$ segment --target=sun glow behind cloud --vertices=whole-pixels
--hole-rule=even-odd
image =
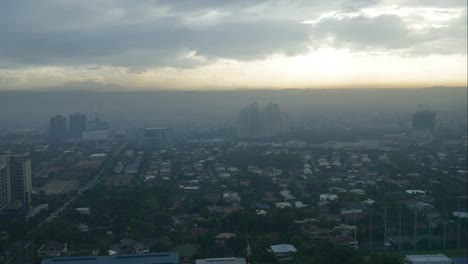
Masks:
[[[466,27],[466,6],[461,1],[435,2],[433,6],[422,6],[419,1],[363,1],[357,2],[344,0],[331,3],[300,1],[270,1],[254,4],[241,2],[219,3],[184,1],[180,3],[162,0],[156,2],[143,1],[132,4],[111,0],[88,6],[84,3],[70,2],[73,8],[58,1],[49,0],[57,6],[57,12],[38,6],[36,11],[46,16],[38,16],[31,7],[31,15],[27,16],[27,9],[20,9],[23,16],[15,15],[16,2],[9,1],[0,13],[0,33],[8,36],[0,42],[0,89],[28,89],[53,86],[69,82],[91,81],[116,84],[138,90],[155,89],[327,88],[420,87],[438,85],[467,86]],[[63,14],[69,14],[69,19],[63,20]]]
[[[456,55],[433,55],[422,57],[399,57],[387,52],[382,52],[377,54],[357,53],[346,50],[339,50],[331,48],[322,48],[303,55],[289,56],[274,54],[263,60],[246,62],[224,59],[199,67],[182,69],[171,67],[153,68],[138,72],[133,72],[123,67],[97,66],[65,67],[39,67],[27,68],[20,71],[14,70],[0,75],[0,79],[10,76],[14,76],[16,88],[28,88],[32,82],[38,86],[57,85],[66,82],[92,81],[106,83],[114,83],[140,90],[153,89],[190,89],[251,88],[271,88],[275,89],[292,88],[372,88],[387,87],[391,88],[420,87],[430,84],[435,85],[447,85],[458,86],[467,82],[466,75],[467,70],[466,61],[463,57]],[[197,57],[193,51],[186,54]]]

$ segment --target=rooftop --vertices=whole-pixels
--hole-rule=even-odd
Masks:
[[[196,264],[246,264],[246,260],[243,258],[209,258],[207,259],[198,259],[196,260]]]
[[[439,254],[435,255],[408,255],[405,257],[405,261],[417,264],[418,263],[444,263],[444,261],[449,261],[446,263],[452,263],[452,260],[446,256],[442,254]]]
[[[270,246],[271,249],[273,253],[289,253],[289,252],[293,253],[297,252],[297,250],[293,245],[289,244],[277,244],[279,245],[274,245]]]
[[[78,257],[67,257],[47,259],[42,261],[41,264],[54,264],[69,263],[92,264],[144,264],[179,264],[179,255],[176,253],[154,253],[152,254],[130,255],[108,256],[100,256]]]

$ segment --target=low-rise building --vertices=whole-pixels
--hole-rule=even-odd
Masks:
[[[57,264],[55,263],[66,264],[68,263],[73,264],[78,263],[101,264],[112,264],[116,263],[123,264],[146,264],[150,263],[155,264],[179,264],[179,255],[176,253],[150,253],[152,254],[130,255],[104,256],[93,256],[71,257],[66,257],[47,259],[42,261],[41,264]]]
[[[338,196],[334,194],[322,194],[319,197],[321,202],[322,201],[334,201],[338,199]]]
[[[442,254],[438,254],[436,255],[407,255],[404,260],[404,264],[451,264],[453,263],[451,259],[446,256]]]
[[[37,252],[38,256],[43,257],[48,257],[63,256],[68,254],[68,250],[67,243],[63,243],[56,241],[49,241],[41,246],[38,250]]]
[[[289,244],[277,244],[279,245],[274,245],[270,246],[270,249],[271,251],[279,261],[284,261],[291,260],[296,253],[297,253],[297,249],[293,245]]]

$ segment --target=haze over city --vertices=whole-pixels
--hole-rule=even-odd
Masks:
[[[468,119],[467,0],[117,0],[0,0],[0,264],[399,264],[468,264]]]
[[[441,86],[466,86],[467,82],[467,15],[466,0],[419,1],[377,0],[301,1],[212,1],[206,0],[188,1],[145,0],[139,1],[63,1],[59,0],[37,1],[23,1],[7,0],[0,3],[0,90],[65,89],[71,85],[76,89],[86,88],[86,83],[95,82],[118,89],[129,90],[189,90],[323,88],[407,88]]]

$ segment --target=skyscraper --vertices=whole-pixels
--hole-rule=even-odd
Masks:
[[[9,206],[8,205],[11,200],[11,195],[10,176],[9,170],[8,159],[5,157],[1,157],[0,155],[0,213],[5,207]]]
[[[21,201],[24,204],[29,204],[31,200],[32,181],[31,176],[31,161],[27,152],[23,154],[12,154],[0,156],[0,210],[6,207],[11,200]]]
[[[29,152],[24,154],[15,154],[9,155],[10,175],[11,179],[12,193],[12,199],[21,201],[25,204],[29,204],[32,187],[31,170],[31,161],[29,157]]]
[[[49,132],[50,138],[56,140],[65,138],[67,134],[67,122],[66,117],[65,117],[61,115],[57,115],[51,118],[50,117],[49,128]]]
[[[69,115],[69,128],[70,136],[75,137],[81,137],[84,130],[85,132],[86,128],[86,122],[87,122],[85,114],[77,113]]]
[[[170,145],[171,144],[172,136],[172,129],[170,128],[165,127],[161,128],[140,128],[138,137],[139,143],[140,145],[149,146],[165,147]]]
[[[240,111],[238,118],[237,129],[237,134],[239,138],[267,138],[280,135],[288,131],[288,121],[287,114],[280,111],[279,105],[271,102],[264,107],[260,109],[257,103],[254,103]]]
[[[414,113],[412,117],[412,136],[413,140],[417,143],[423,144],[427,144],[432,142],[434,138],[434,132],[436,124],[435,117],[436,113],[432,111],[419,109],[420,110]]]
[[[260,125],[261,116],[258,104],[253,102],[251,105],[241,110],[238,117],[238,125],[237,123],[238,131],[238,137],[243,138],[248,138],[261,137],[261,123]]]

